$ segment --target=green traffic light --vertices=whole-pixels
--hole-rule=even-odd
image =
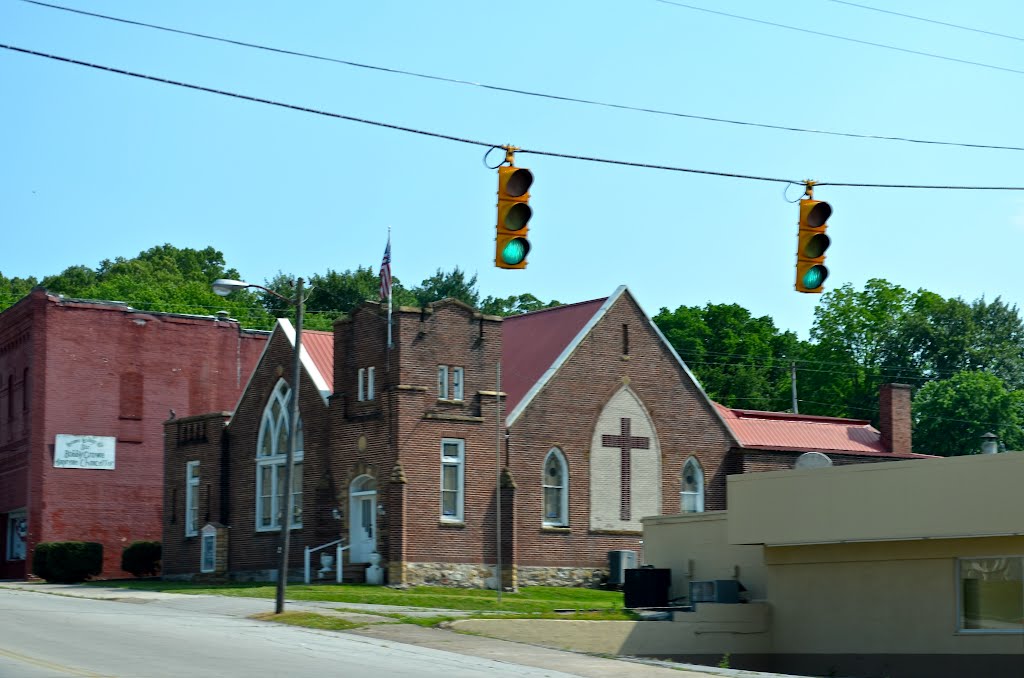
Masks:
[[[506,243],[501,252],[501,257],[503,262],[508,265],[517,265],[524,261],[529,250],[530,246],[527,240],[523,238],[513,238]]]
[[[802,281],[803,286],[808,289],[814,289],[822,286],[828,275],[827,268],[819,264],[812,267],[805,272]]]

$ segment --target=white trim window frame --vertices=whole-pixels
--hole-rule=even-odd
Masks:
[[[257,531],[280,531],[281,516],[284,509],[284,480],[287,449],[289,442],[288,418],[291,389],[283,379],[278,382],[272,395],[264,409],[257,446],[255,490],[255,526]],[[292,477],[293,504],[294,508],[290,529],[302,529],[302,474],[304,453],[302,417],[299,417]]]
[[[440,520],[447,522],[464,523],[464,499],[465,495],[464,480],[465,441],[461,439],[443,438],[441,442],[440,506]]]
[[[542,484],[543,492],[542,503],[543,525],[547,527],[567,527],[569,522],[568,500],[569,490],[569,479],[568,466],[564,455],[558,447],[551,449],[546,457],[542,471]]]
[[[198,535],[200,480],[200,461],[194,460],[186,463],[186,494],[185,517],[185,537],[193,537]]]
[[[439,365],[437,371],[438,400],[447,400],[449,392],[448,381],[449,383],[449,369],[447,365]]]
[[[691,456],[684,464],[681,477],[680,508],[681,513],[699,513],[704,512],[704,502],[705,492],[704,473],[699,461]]]
[[[364,367],[358,369],[357,388],[357,400],[360,402],[369,401],[373,401],[375,397],[375,366]]]
[[[956,631],[961,634],[1024,634],[1024,555],[1016,554],[1004,556],[962,557],[956,559]]]

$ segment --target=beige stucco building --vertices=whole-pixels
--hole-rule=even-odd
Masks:
[[[505,637],[598,652],[653,656],[714,665],[728,655],[729,666],[804,675],[904,678],[1018,678],[1024,674],[1024,452],[734,475],[728,478],[728,511],[643,518],[645,563],[673,570],[670,598],[686,597],[690,581],[738,579],[746,589],[747,604],[697,603],[693,612],[676,612],[672,621],[618,622],[560,622],[500,630]],[[487,633],[486,620],[476,630]]]
[[[730,476],[728,483],[728,512],[702,516],[657,517],[645,520],[645,548],[648,562],[673,569],[673,595],[684,595],[688,579],[719,579],[738,576],[754,600],[764,600],[770,610],[766,657],[750,657],[763,668],[816,675],[896,676],[1024,676],[1024,453],[1012,453]],[[719,653],[732,652],[729,634],[721,632]]]

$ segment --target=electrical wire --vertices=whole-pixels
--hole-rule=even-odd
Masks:
[[[659,3],[731,18],[818,36],[824,37],[921,56],[967,65],[1024,75],[1024,70],[984,63],[890,45],[807,29],[792,26],[783,24],[691,5],[671,0],[653,0]]]
[[[828,0],[835,3],[872,11],[883,13],[929,23],[1001,38],[1024,42],[1024,37],[1011,35],[980,29],[960,25],[893,11],[842,0]]]
[[[227,38],[81,10],[36,0],[20,0],[29,4],[101,19],[213,41],[297,57],[306,58],[370,70],[486,89],[500,92],[643,113],[719,123],[809,134],[815,134],[851,138],[994,150],[1024,151],[1024,147],[1018,146],[932,140],[898,136],[867,134],[816,129],[737,120],[708,116],[559,95],[538,92],[369,64]]]
[[[0,48],[16,52],[160,83],[313,114],[441,139],[491,148],[503,145],[475,140],[356,117],[268,99],[202,86],[78,60],[5,44],[0,44]],[[614,165],[769,182],[803,184],[797,180],[653,164],[554,152],[532,149],[518,149],[517,154],[530,154]],[[963,190],[1024,191],[1024,187],[1002,186],[948,186],[826,182],[818,181],[815,186],[859,187],[864,188],[895,188]]]

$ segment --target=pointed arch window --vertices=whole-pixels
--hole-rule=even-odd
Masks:
[[[552,448],[545,459],[543,470],[543,525],[563,527],[568,525],[568,470],[565,458],[561,451],[557,448]]]
[[[702,467],[696,458],[690,457],[684,464],[681,481],[681,513],[695,513],[704,511],[704,475]]]
[[[257,446],[256,473],[256,529],[262,531],[279,530],[286,502],[284,492],[286,458],[289,442],[289,402],[291,390],[285,380],[280,380],[266,406],[262,418]],[[301,417],[298,422],[292,477],[293,512],[291,522],[292,529],[302,528],[302,507],[303,429]]]

